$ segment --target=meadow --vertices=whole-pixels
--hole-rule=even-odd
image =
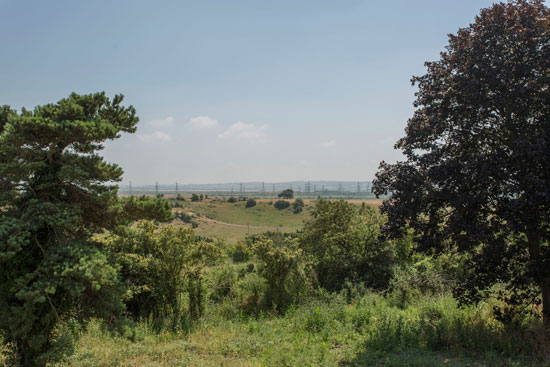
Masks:
[[[182,211],[195,217],[194,222],[198,225],[195,229],[196,233],[201,236],[221,239],[229,243],[236,243],[247,235],[259,234],[268,231],[278,231],[286,233],[297,231],[302,227],[316,201],[315,199],[304,199],[305,206],[302,212],[295,214],[290,210],[278,210],[272,204],[278,199],[257,199],[257,205],[246,209],[246,201],[231,203],[219,198],[208,198],[194,202],[189,199],[189,194],[186,200],[177,202],[173,197],[168,198],[172,204],[179,203],[183,208],[174,208],[175,212]],[[363,202],[372,207],[379,207],[381,200],[366,200],[352,199],[346,201],[360,206]],[[173,224],[178,225],[186,225],[177,219]]]
[[[449,294],[419,298],[405,308],[401,308],[379,294],[368,293],[349,300],[344,294],[320,295],[305,305],[291,309],[282,316],[272,312],[251,317],[236,314],[231,317],[217,313],[215,308],[198,323],[181,330],[156,330],[147,322],[136,323],[137,340],[106,334],[98,323],[92,323],[87,331],[83,332],[75,354],[57,367],[158,366],[339,366],[407,366],[414,367],[447,366],[546,366],[549,360],[537,362],[537,354],[545,353],[524,342],[526,336],[520,333],[508,334],[490,315],[490,306],[486,304],[460,309]]]

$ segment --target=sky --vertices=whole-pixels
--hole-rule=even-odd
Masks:
[[[318,0],[146,1],[136,0],[86,1],[0,0],[0,103],[17,109],[55,102],[73,92],[84,94],[105,91],[107,95],[124,94],[125,104],[134,106],[140,119],[137,132],[108,142],[102,154],[107,161],[119,164],[125,171],[123,184],[141,185],[145,184],[246,182],[251,181],[333,180],[372,181],[381,161],[392,162],[403,158],[392,146],[403,135],[408,118],[412,116],[415,89],[410,82],[411,76],[425,73],[424,62],[438,59],[448,40],[448,35],[473,22],[480,9],[492,5],[492,0],[396,0],[392,1]]]

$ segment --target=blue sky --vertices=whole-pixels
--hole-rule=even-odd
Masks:
[[[0,103],[19,108],[54,102],[74,91],[78,93],[106,92],[110,95],[124,93],[126,103],[135,107],[141,120],[136,134],[127,135],[107,145],[104,155],[108,161],[119,163],[125,170],[124,183],[205,183],[251,181],[321,180],[372,180],[381,160],[394,161],[400,158],[399,152],[393,150],[393,143],[403,135],[407,120],[412,114],[415,89],[410,85],[410,77],[424,73],[423,62],[437,59],[447,42],[447,35],[472,22],[480,9],[491,5],[492,1],[477,0],[316,1],[135,1],[46,1],[0,0],[0,40],[2,47],[0,62]]]

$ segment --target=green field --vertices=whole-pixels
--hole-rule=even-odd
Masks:
[[[174,209],[174,211],[183,211],[194,216],[194,222],[199,226],[194,229],[198,235],[221,239],[231,243],[235,242],[249,234],[256,234],[271,230],[288,232],[298,229],[301,225],[304,218],[303,214],[294,215],[289,209],[284,212],[279,211],[272,206],[265,203],[258,203],[257,207],[245,208],[245,202],[229,203],[223,200],[215,199],[205,199],[204,201],[194,202],[189,200],[179,203],[184,207],[181,209]]]
[[[304,210],[300,213],[294,214],[291,208],[280,210],[276,209],[272,204],[275,200],[259,200],[256,206],[249,208],[245,207],[246,202],[242,201],[231,203],[221,199],[206,199],[194,202],[187,199],[179,202],[184,208],[175,208],[174,211],[183,211],[196,217],[194,221],[199,225],[194,231],[201,236],[221,239],[231,243],[237,242],[248,234],[257,234],[268,231],[293,232],[302,228],[304,221],[308,218],[316,200],[305,200]],[[364,202],[372,206],[377,206],[380,202],[372,200]],[[358,205],[365,201],[359,200],[347,200]],[[175,220],[175,224],[183,224],[180,222]],[[288,200],[292,203],[295,200]]]
[[[181,202],[183,209],[176,208],[175,211],[181,210],[195,217],[194,222],[199,226],[194,230],[198,235],[221,239],[231,243],[237,242],[248,234],[256,234],[268,231],[292,232],[301,228],[304,220],[308,218],[311,206],[307,205],[304,211],[295,215],[291,209],[278,210],[273,205],[269,205],[269,201],[259,202],[255,207],[245,208],[245,202],[230,203],[226,201],[215,199],[206,199],[198,202],[192,202],[188,200]]]
[[[245,202],[230,203],[222,200],[207,200],[196,202],[187,201],[183,202],[184,209],[208,218],[227,223],[243,225],[271,227],[272,228],[281,227],[290,230],[295,230],[301,227],[302,223],[308,216],[308,210],[312,207],[309,205],[306,206],[305,210],[298,214],[294,214],[290,208],[281,210],[276,209],[273,205],[269,205],[269,201],[258,202],[256,206],[249,208],[245,208]]]

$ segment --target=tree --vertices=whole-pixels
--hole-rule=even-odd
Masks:
[[[482,11],[473,24],[449,36],[449,43],[439,60],[426,63],[427,74],[411,79],[418,87],[415,104],[416,109],[406,128],[406,136],[397,142],[396,148],[402,150],[407,160],[393,164],[381,163],[374,185],[376,195],[391,194],[382,206],[382,212],[388,215],[387,235],[398,238],[408,226],[414,231],[418,250],[440,252],[449,246],[456,246],[456,250],[470,255],[470,277],[455,291],[462,301],[474,302],[480,299],[480,291],[496,283],[507,283],[507,290],[499,296],[511,305],[533,301],[533,297],[542,297],[544,321],[550,327],[550,190],[550,11],[540,0],[518,0],[496,4]]]
[[[105,140],[118,138],[121,132],[134,132],[137,121],[134,108],[121,106],[123,97],[117,94],[112,101],[102,93],[87,95],[72,94],[56,103],[37,107],[32,111],[24,109],[19,113],[4,105],[0,112],[0,337],[12,345],[22,366],[42,366],[59,358],[70,349],[71,336],[66,332],[67,325],[81,324],[91,317],[101,317],[113,322],[123,309],[120,299],[121,290],[116,270],[109,262],[100,243],[92,239],[92,235],[107,230],[116,231],[122,226],[141,216],[157,219],[170,219],[170,208],[167,202],[159,200],[118,200],[117,187],[111,183],[121,180],[122,170],[115,164],[106,163],[97,153]]]
[[[245,208],[248,208],[256,206],[257,204],[256,200],[252,198],[251,198],[249,199],[248,199],[246,203]]]
[[[278,197],[284,199],[292,199],[294,196],[294,191],[291,189],[286,189],[284,190],[278,194]]]

